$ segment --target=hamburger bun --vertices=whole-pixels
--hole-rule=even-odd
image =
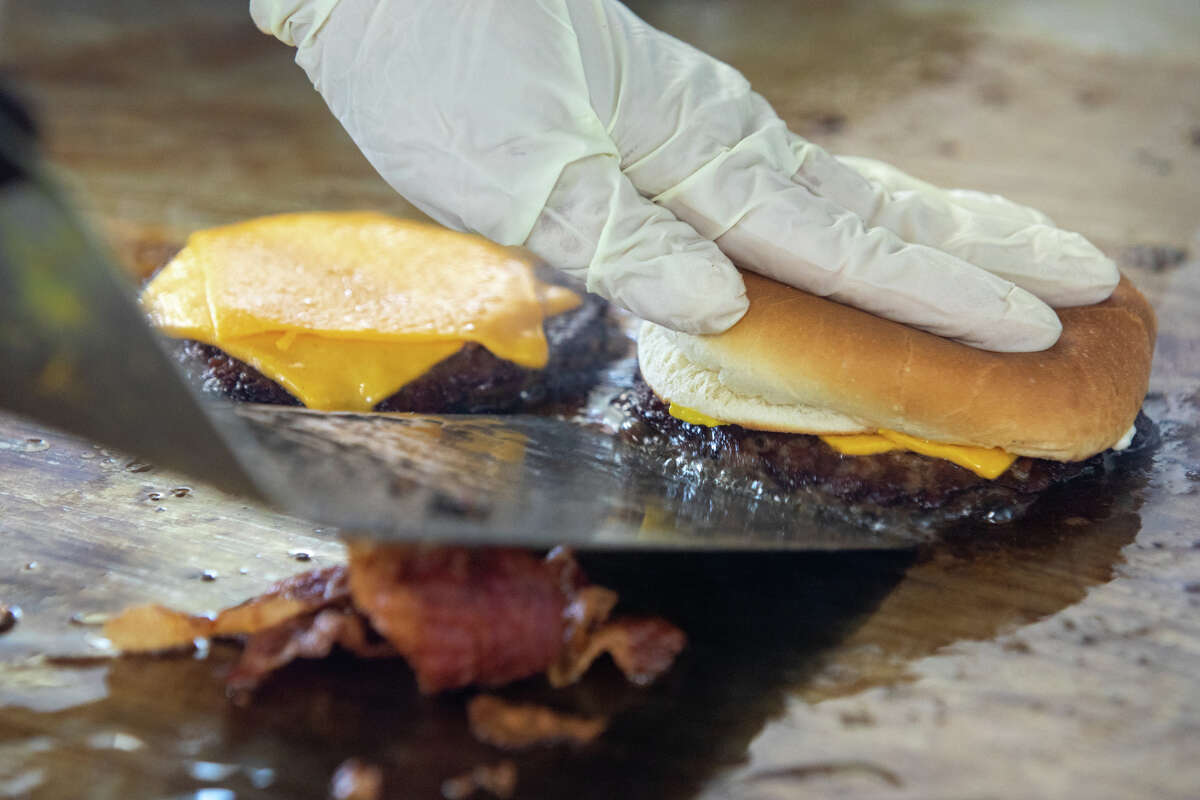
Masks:
[[[1156,318],[1146,299],[1124,277],[1110,299],[1092,306],[1058,309],[1064,332],[1049,350],[1027,353],[998,353],[977,349],[808,293],[752,273],[743,273],[750,307],[743,319],[723,334],[703,336],[678,333],[650,323],[642,325],[638,348],[642,376],[659,397],[725,422],[767,431],[816,434],[868,432],[886,428],[937,442],[1003,449],[1013,454],[1060,461],[1080,461],[1116,445],[1133,425],[1147,389],[1156,332]]]

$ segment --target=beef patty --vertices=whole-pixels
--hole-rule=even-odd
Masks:
[[[545,319],[544,328],[549,347],[549,360],[543,369],[529,369],[499,358],[477,343],[467,343],[463,348],[376,405],[376,411],[407,411],[423,413],[489,413],[527,410],[551,402],[567,401],[587,392],[601,367],[621,353],[626,345],[623,334],[608,315],[606,302],[588,294],[580,307]],[[249,365],[216,347],[188,339],[175,342],[175,356],[182,365],[189,379],[208,392],[242,401],[297,406],[302,404],[284,388]]]
[[[948,461],[899,450],[865,457],[842,455],[815,435],[776,433],[753,430],[734,424],[712,427],[691,424],[675,418],[639,375],[633,387],[613,400],[625,418],[620,434],[639,445],[665,447],[674,455],[709,463],[723,474],[751,481],[768,481],[781,491],[811,493],[852,509],[857,519],[890,509],[936,512],[937,521],[998,515],[1001,520],[1020,512],[1043,492],[1066,481],[1107,469],[1114,452],[1109,450],[1084,461],[1066,463],[1020,456],[999,478],[989,480]],[[1126,454],[1142,450],[1154,438],[1154,425],[1141,413],[1136,420],[1137,435]]]

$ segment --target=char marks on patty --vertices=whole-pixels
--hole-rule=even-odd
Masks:
[[[549,360],[543,369],[529,369],[499,358],[477,343],[466,343],[463,348],[376,405],[375,411],[434,413],[492,413],[520,411],[581,396],[593,385],[597,371],[624,347],[623,335],[609,318],[605,301],[588,294],[580,307],[545,319],[544,329],[549,347]],[[240,401],[297,406],[299,401],[278,384],[249,365],[210,345],[188,340],[175,342],[175,354],[190,380],[208,392]]]

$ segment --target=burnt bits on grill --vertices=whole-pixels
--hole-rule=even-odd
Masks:
[[[708,463],[725,473],[748,480],[766,481],[781,491],[810,493],[837,505],[853,506],[858,515],[890,510],[936,512],[936,522],[998,514],[1003,518],[1019,515],[1040,493],[1076,477],[1103,472],[1112,451],[1073,464],[1021,456],[1003,475],[991,481],[946,460],[900,451],[867,456],[844,456],[813,435],[761,432],[736,425],[705,427],[684,422],[668,414],[668,408],[639,376],[632,387],[613,401],[626,418],[621,435],[646,447],[668,447],[673,454]],[[1154,436],[1153,424],[1139,413],[1136,437],[1128,452],[1143,450]]]
[[[545,319],[544,330],[549,346],[549,361],[543,369],[529,369],[499,358],[477,343],[467,343],[462,349],[375,406],[376,411],[432,413],[495,413],[527,410],[547,403],[567,401],[583,395],[593,384],[599,368],[620,354],[625,345],[624,336],[607,313],[607,304],[599,298],[588,294],[579,308]],[[293,395],[251,366],[213,346],[183,339],[175,344],[175,356],[183,366],[189,379],[206,391],[240,401],[295,406],[302,405]]]

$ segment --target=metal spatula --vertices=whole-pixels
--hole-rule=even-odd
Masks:
[[[35,154],[31,137],[12,114],[0,114],[0,406],[126,451],[230,491],[262,499],[285,511],[362,536],[494,544],[675,548],[877,548],[909,545],[925,536],[919,529],[872,529],[826,517],[791,498],[752,493],[669,472],[661,458],[596,429],[562,419],[529,416],[459,417],[335,414],[204,401],[185,382],[133,300],[133,289],[90,234]]]

